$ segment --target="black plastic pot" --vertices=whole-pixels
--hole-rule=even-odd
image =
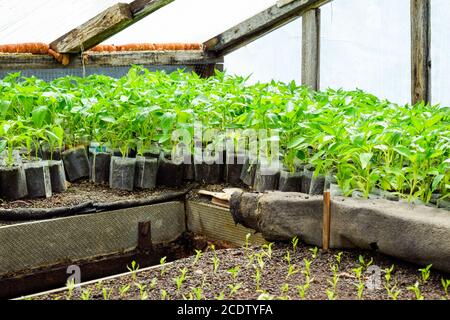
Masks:
[[[48,198],[52,196],[52,191],[51,178],[48,163],[45,161],[34,161],[32,162],[27,162],[23,165],[25,172],[27,184],[28,197],[33,198],[38,198],[43,197]]]
[[[118,190],[133,191],[134,187],[134,182],[136,163],[136,158],[119,157],[113,156],[112,158],[111,156],[110,173],[109,180],[110,188]]]
[[[22,165],[17,166],[6,166],[0,167],[0,196],[9,200],[15,200],[20,199],[26,197],[28,193],[27,186],[25,171]]]
[[[219,164],[212,164],[203,163],[199,164],[194,164],[195,174],[195,181],[200,183],[207,184],[217,184],[221,182],[222,172],[222,166]]]
[[[260,192],[270,191],[277,190],[279,181],[280,173],[279,171],[270,169],[265,169],[260,166],[262,165],[259,165],[257,169],[255,174],[254,187],[255,191]]]
[[[66,181],[66,179],[64,167],[62,160],[54,160],[50,161],[47,161],[48,166],[50,174],[52,193],[59,193],[63,192],[67,190]]]
[[[313,171],[311,171],[305,167],[302,178],[301,187],[301,193],[308,194],[309,194],[311,186],[311,182],[313,174]]]
[[[183,164],[184,168],[184,180],[189,181],[194,181],[195,179],[195,175],[194,158],[192,154],[189,161],[187,161]]]
[[[61,160],[62,158],[62,150],[58,148],[54,150],[51,153],[50,150],[47,148],[41,148],[40,152],[39,153],[43,160]]]
[[[255,177],[257,166],[257,160],[255,159],[250,160],[249,157],[246,157],[242,169],[240,178],[242,182],[248,186],[253,186],[254,184]]]
[[[134,187],[140,189],[153,189],[156,185],[156,179],[158,171],[158,159],[153,158],[149,158],[138,156],[136,159],[136,163],[134,183]]]
[[[62,152],[62,157],[67,178],[71,182],[85,178],[89,178],[89,162],[86,150],[84,146],[78,146],[80,147],[73,148]]]
[[[180,186],[183,184],[184,172],[184,163],[175,163],[170,160],[165,158],[161,158],[160,160],[157,177],[157,185],[172,187]]]
[[[110,169],[111,159],[111,153],[91,153],[89,158],[90,166],[90,181],[95,182],[93,183],[107,185],[109,182]]]
[[[284,170],[280,172],[280,176],[279,181],[278,190],[285,192],[301,192],[303,173],[299,172],[294,172],[294,173],[287,171]]]
[[[245,156],[243,155],[237,154],[239,155],[235,155],[232,157],[226,157],[226,161],[224,165],[224,181],[229,184],[236,185],[240,184],[241,180],[241,175],[244,165],[245,160]]]

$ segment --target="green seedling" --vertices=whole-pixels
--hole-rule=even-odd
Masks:
[[[225,292],[223,291],[222,291],[214,298],[217,300],[224,300],[225,296]]]
[[[66,282],[67,292],[66,300],[71,300],[72,296],[73,296],[73,292],[75,288],[75,279],[71,279]]]
[[[299,239],[296,235],[291,241],[291,242],[293,249],[294,255],[296,252],[299,241]]]
[[[400,289],[399,291],[396,285],[391,286],[385,285],[385,288],[387,292],[388,296],[391,300],[398,300],[398,298],[401,293]]]
[[[445,299],[448,299],[449,297],[449,291],[450,283],[450,279],[447,279],[441,278],[441,283],[445,293]]]
[[[133,260],[131,263],[131,266],[127,266],[127,269],[130,271],[133,281],[136,281],[137,277],[137,272],[139,269],[139,264],[135,263],[137,262]]]
[[[173,279],[174,283],[175,282],[177,290],[178,291],[180,290],[184,282],[186,281],[188,270],[185,266],[184,268],[179,271],[181,272],[179,276]]]
[[[293,275],[294,275],[301,271],[300,270],[296,268],[295,264],[293,264],[288,266],[288,273],[286,277],[286,280]]]
[[[102,288],[102,293],[104,301],[105,300],[110,300],[111,294],[112,294],[112,290],[107,288]]]
[[[164,267],[164,266],[166,263],[167,257],[162,257],[160,260],[160,267],[161,265],[160,276],[162,277],[167,272],[167,268]]]
[[[272,257],[273,248],[272,250],[272,248],[274,244],[275,243],[271,243],[267,244],[264,244],[262,247],[262,249],[266,252],[264,252],[269,259],[273,258]]]
[[[193,288],[191,289],[193,294],[194,294],[195,300],[201,300],[203,299],[202,288]]]
[[[317,259],[319,249],[316,247],[312,248],[310,248],[309,251],[310,251],[312,255],[312,259],[315,260]]]
[[[135,283],[136,287],[139,289],[139,294],[140,300],[148,300],[148,294],[146,290],[147,286],[143,284],[139,283]]]
[[[424,296],[421,293],[420,284],[421,283],[417,282],[412,286],[409,286],[407,289],[415,294],[415,299],[418,300],[424,300]]]
[[[162,300],[171,300],[171,298],[167,291],[165,289],[161,289],[161,295],[160,293],[161,299]]]
[[[242,283],[239,283],[235,284],[228,284],[228,286],[227,286],[230,290],[230,297],[234,296],[237,292],[242,286]]]
[[[193,264],[194,265],[196,265],[203,255],[203,254],[202,250],[199,250],[195,249],[195,258]]]
[[[156,288],[158,282],[156,277],[152,278],[150,285],[150,289],[152,290]]]
[[[240,266],[235,266],[235,267],[228,269],[227,272],[230,273],[233,279],[236,280],[237,277],[240,271]]]
[[[125,285],[124,285],[119,288],[119,295],[122,300],[126,295],[130,289],[131,288],[129,284]]]
[[[363,278],[363,268],[361,265],[360,267],[352,269],[352,270],[356,277],[358,281],[355,285],[357,289],[357,295],[359,300],[362,300],[363,298],[364,290],[365,286],[365,282]]]
[[[421,272],[421,276],[422,284],[426,284],[430,277],[431,273],[430,268],[431,270],[432,265],[431,264],[426,267],[418,270]]]
[[[91,291],[90,289],[86,289],[82,291],[81,296],[81,300],[90,300],[91,298]]]

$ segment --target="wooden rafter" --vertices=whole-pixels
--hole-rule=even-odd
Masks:
[[[86,22],[50,43],[50,48],[59,53],[78,53],[89,49],[100,43],[147,16],[175,0],[137,0],[129,4],[125,3],[119,3],[112,6]]]
[[[234,51],[274,30],[279,28],[303,15],[307,11],[317,8],[333,0],[283,0],[278,3],[220,34],[205,42],[204,45],[206,51],[213,52],[218,55],[224,55]]]
[[[192,65],[209,65],[223,62],[223,58],[210,57],[208,54],[200,50],[196,51],[150,51],[128,52],[120,52],[90,53],[84,55],[84,62],[81,58],[72,59],[66,68],[78,68],[83,66],[83,62],[86,67],[117,66],[144,65],[177,65],[181,66]],[[48,55],[14,54],[0,54],[0,70],[41,69],[57,68],[62,67],[53,58]]]

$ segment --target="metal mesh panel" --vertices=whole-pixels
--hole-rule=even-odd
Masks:
[[[74,261],[131,250],[137,246],[138,236],[138,223],[151,220],[151,228],[152,242],[156,244],[174,241],[185,231],[185,219],[184,206],[182,202],[169,202],[169,203],[119,210],[111,212],[49,220],[24,224],[0,227],[0,275],[5,273],[56,264],[65,261]]]

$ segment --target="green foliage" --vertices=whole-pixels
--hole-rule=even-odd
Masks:
[[[225,131],[235,129],[278,130],[279,134],[268,139],[279,140],[281,157],[287,170],[295,171],[308,164],[315,168],[315,175],[334,175],[339,186],[347,196],[358,190],[365,196],[377,189],[396,194],[411,201],[419,199],[428,204],[434,194],[443,199],[450,197],[450,108],[446,106],[421,104],[413,105],[399,105],[358,90],[351,91],[328,89],[322,92],[315,92],[291,82],[287,84],[279,82],[248,84],[246,78],[217,73],[215,77],[203,79],[194,74],[179,71],[169,74],[162,72],[151,72],[141,67],[133,67],[125,77],[115,79],[102,75],[93,75],[83,78],[68,76],[48,83],[36,78],[24,78],[17,74],[11,74],[0,81],[0,150],[7,150],[7,164],[13,165],[13,150],[17,148],[47,145],[51,148],[96,142],[111,149],[119,150],[125,157],[133,147],[142,155],[146,150],[160,149],[170,153],[178,139],[172,140],[172,133],[177,129],[193,135],[195,119],[203,124],[203,133],[219,130],[222,134],[210,135],[209,139],[212,144],[225,136]],[[240,135],[228,134],[236,145]],[[192,143],[187,148],[194,148]]]

